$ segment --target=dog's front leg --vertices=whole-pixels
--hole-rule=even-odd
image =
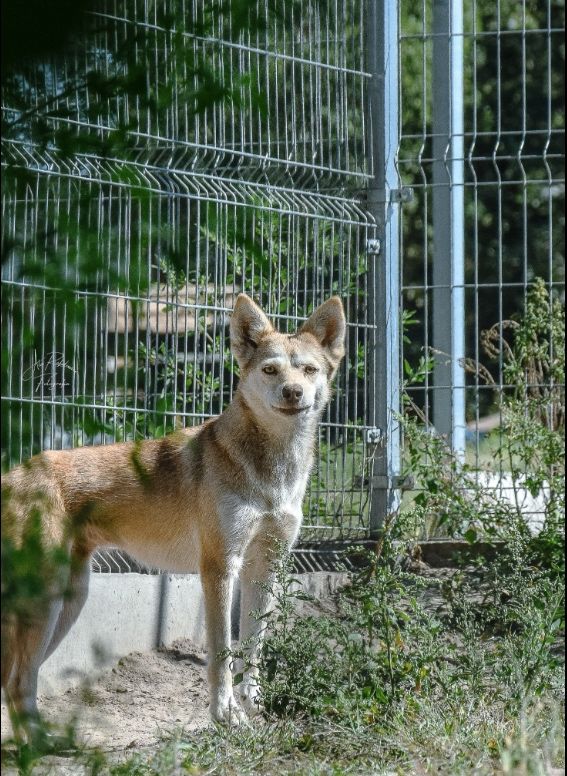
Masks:
[[[268,612],[273,598],[271,591],[275,576],[271,570],[271,564],[259,558],[254,558],[245,563],[240,576],[241,588],[240,613],[240,640],[244,655],[244,661],[237,666],[243,671],[243,677],[238,689],[242,704],[249,714],[257,714],[261,709],[259,700],[258,659],[266,623],[261,616]]]
[[[273,587],[275,580],[275,565],[278,559],[278,554],[282,549],[289,551],[296,537],[299,528],[300,518],[294,519],[289,518],[289,526],[284,526],[287,530],[281,531],[281,525],[277,533],[256,537],[247,548],[240,576],[241,588],[240,615],[240,640],[244,655],[244,664],[238,667],[243,671],[243,678],[238,688],[242,704],[250,716],[261,712],[258,660],[266,627],[265,614],[269,612],[273,599]]]
[[[231,604],[235,575],[228,567],[213,563],[202,563],[201,578],[204,595],[208,646],[208,668],[210,699],[210,712],[214,720],[230,724],[240,724],[246,717],[234,699],[232,682],[231,659],[228,654],[231,644]]]

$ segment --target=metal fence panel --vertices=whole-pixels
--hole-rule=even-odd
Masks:
[[[402,307],[415,321],[403,346],[403,356],[414,369],[422,357],[434,355],[437,367],[406,390],[429,425],[445,435],[479,473],[489,465],[496,470],[496,482],[505,483],[511,462],[492,459],[486,434],[502,425],[500,401],[507,391],[502,350],[492,361],[482,349],[483,333],[496,324],[498,335],[505,333],[506,319],[523,313],[530,290],[541,277],[551,297],[564,301],[565,264],[563,227],[564,189],[564,145],[563,48],[564,5],[553,0],[542,3],[477,0],[423,0],[418,4],[400,0],[400,40],[402,123],[397,165],[404,185],[413,187],[414,200],[403,209],[403,258]]]
[[[272,3],[258,3],[256,12],[265,22],[258,32],[232,31],[221,13],[205,31],[205,5],[197,0],[160,3],[109,0],[73,54],[26,68],[25,82],[33,103],[44,104],[41,142],[34,142],[38,127],[10,101],[21,84],[5,89],[3,163],[5,168],[3,240],[8,249],[3,274],[4,351],[7,355],[2,396],[7,421],[2,434],[6,465],[42,450],[156,436],[222,412],[236,385],[226,326],[237,292],[251,293],[283,330],[293,330],[326,296],[340,294],[349,324],[346,359],[337,378],[334,397],[320,427],[318,455],[306,500],[303,538],[358,537],[368,533],[369,482],[372,451],[366,442],[370,415],[368,357],[376,324],[369,306],[368,242],[376,228],[361,199],[368,177],[364,105],[368,79],[363,48],[364,4],[355,0],[326,5],[310,0],[272,10]],[[102,94],[95,74],[120,81],[138,67],[147,84],[148,100],[127,91]],[[205,70],[229,95],[196,111],[190,94]],[[60,150],[68,134],[101,142],[101,153]],[[113,131],[127,125],[128,147],[117,157],[112,152]],[[101,555],[94,566],[103,572],[125,567],[125,559]]]

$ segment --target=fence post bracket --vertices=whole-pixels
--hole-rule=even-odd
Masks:
[[[382,441],[383,437],[383,430],[377,427],[373,427],[366,430],[366,443],[369,445],[377,445]]]
[[[408,203],[414,200],[414,191],[412,187],[403,187],[401,188],[392,190],[390,196],[390,201],[396,203]]]
[[[381,240],[378,238],[367,239],[366,247],[366,251],[368,255],[379,255],[381,251]]]

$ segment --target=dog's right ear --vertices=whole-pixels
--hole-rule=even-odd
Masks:
[[[252,356],[262,338],[274,330],[264,312],[246,294],[240,293],[237,298],[230,322],[230,336],[232,352],[240,365],[244,366]]]

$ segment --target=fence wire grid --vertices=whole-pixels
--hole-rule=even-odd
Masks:
[[[414,198],[402,208],[402,255],[401,308],[409,321],[409,342],[402,342],[403,356],[415,369],[423,355],[432,357],[433,369],[423,371],[423,380],[405,389],[421,410],[426,423],[449,437],[454,448],[477,473],[480,481],[512,503],[520,503],[526,516],[541,525],[543,496],[533,499],[522,484],[512,480],[510,461],[495,459],[490,437],[503,428],[502,399],[515,388],[506,381],[505,346],[489,347],[505,340],[512,341],[510,320],[522,318],[530,295],[541,279],[551,300],[565,301],[564,207],[565,203],[564,44],[564,3],[471,0],[412,3],[401,1],[399,36],[400,69],[407,74],[400,93],[400,138],[397,161],[402,186],[410,187]],[[552,358],[553,344],[548,334],[548,355]],[[564,392],[564,374],[556,390]],[[526,389],[550,388],[533,384]]]
[[[328,295],[341,295],[349,324],[346,362],[337,378],[335,396],[320,427],[318,456],[305,505],[304,537],[358,536],[367,533],[368,450],[364,442],[367,408],[365,352],[373,329],[366,307],[367,286],[366,241],[375,228],[357,195],[367,180],[363,108],[366,79],[362,38],[363,4],[355,0],[325,9],[319,2],[258,6],[259,32],[240,31],[235,38],[223,14],[207,23],[205,2],[172,3],[107,2],[96,6],[84,37],[72,54],[30,67],[11,92],[26,91],[33,105],[46,104],[43,142],[31,142],[36,126],[4,98],[4,118],[13,127],[3,141],[3,165],[14,174],[4,188],[3,240],[10,250],[3,271],[5,380],[2,400],[9,406],[2,445],[10,465],[40,450],[159,436],[179,426],[198,424],[222,411],[232,397],[235,381],[228,337],[229,314],[239,290],[252,295],[283,330],[294,330]],[[127,125],[128,147],[117,158],[106,152],[61,154],[61,139],[78,136],[104,144],[122,125]],[[141,67],[148,86],[141,94],[100,95],[96,76],[121,79]],[[230,95],[196,111],[188,94],[200,88],[204,65]],[[134,566],[118,554],[98,553],[94,568],[108,572]],[[144,99],[144,91],[154,93],[164,108]]]
[[[479,0],[450,1],[308,0],[252,3],[256,29],[238,26],[230,14],[212,14],[204,0],[102,0],[88,14],[84,33],[69,52],[20,67],[3,88],[3,363],[3,465],[11,465],[39,451],[160,435],[218,414],[230,400],[236,383],[227,327],[235,296],[242,290],[255,298],[282,330],[293,330],[331,293],[342,297],[348,323],[347,352],[332,401],[320,426],[317,460],[305,501],[304,542],[365,538],[371,533],[373,493],[392,486],[389,440],[382,451],[378,416],[399,411],[376,385],[376,351],[385,362],[417,364],[423,352],[442,351],[434,372],[408,391],[429,422],[481,462],[483,430],[492,407],[479,378],[463,373],[463,358],[481,361],[480,332],[522,308],[534,277],[542,277],[553,294],[564,293],[563,241],[564,155],[562,12],[561,4]],[[396,52],[391,79],[400,86],[390,114],[400,116],[393,147],[376,150],[378,122],[369,107],[369,89],[380,75],[370,67],[368,21],[391,15],[380,45]],[[394,158],[396,186],[386,193],[400,214],[400,230],[387,244],[400,264],[374,242],[385,237],[384,225],[366,195],[381,167]],[[93,564],[99,572],[136,568],[120,554],[98,553]],[[376,279],[385,260],[399,282],[376,297]],[[400,336],[401,311],[416,315],[409,344]],[[204,83],[221,94],[202,103]],[[502,362],[494,370],[496,384],[503,390]],[[389,303],[388,332],[384,337],[384,299]],[[376,457],[386,460],[377,478]]]

